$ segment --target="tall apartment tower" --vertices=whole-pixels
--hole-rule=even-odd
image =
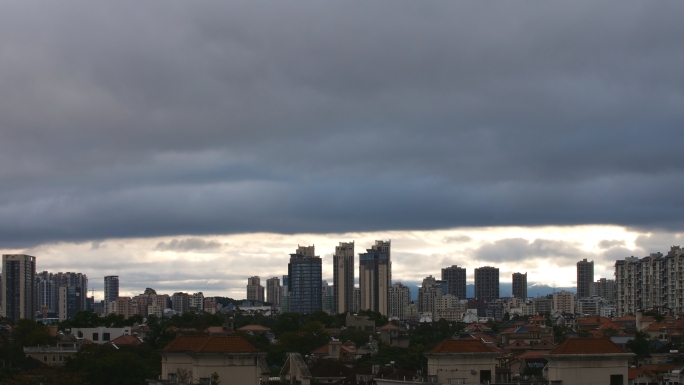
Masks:
[[[388,318],[392,318],[395,317],[399,319],[406,319],[406,311],[410,303],[411,297],[410,288],[397,281],[389,288],[389,301]]]
[[[525,299],[527,298],[527,273],[513,273],[512,278],[512,296],[516,298]]]
[[[475,297],[476,299],[486,301],[493,301],[499,298],[499,268],[486,266],[474,269],[475,277],[474,275]]]
[[[610,302],[615,302],[615,296],[616,288],[615,281],[616,280],[612,279],[601,278],[594,283],[592,289],[592,296],[597,296],[602,297],[605,301]]]
[[[587,298],[591,297],[591,291],[592,285],[594,281],[594,261],[588,262],[586,258],[581,261],[577,262],[577,299]]]
[[[442,297],[442,286],[437,283],[435,279],[431,276],[425,278],[422,282],[422,286],[418,289],[418,312],[427,312],[432,313],[434,318],[435,304],[436,300]]]
[[[264,302],[264,287],[260,283],[260,276],[253,276],[248,278],[247,291],[247,301],[253,301]]]
[[[266,301],[270,303],[274,306],[279,307],[281,304],[281,291],[280,280],[277,276],[266,280],[267,285],[266,286]]]
[[[385,242],[378,239],[371,249],[367,249],[367,252],[359,255],[360,262],[359,267],[360,295],[360,306],[361,310],[370,310],[379,312],[386,316],[388,313],[388,295],[391,284],[391,262],[390,241]]]
[[[303,247],[299,246],[295,254],[290,254],[290,263],[288,264],[289,290],[289,311],[300,313],[311,313],[322,310],[322,261],[320,257],[315,255],[314,246]]]
[[[681,289],[684,285],[684,278],[680,273],[684,268],[684,249],[678,246],[672,246],[669,252],[665,255],[661,253],[652,253],[648,256],[642,258],[630,257],[615,262],[616,299],[617,311],[617,316],[621,316],[629,313],[636,314],[638,309],[645,309],[660,308],[671,315],[676,315],[684,311],[684,294]]]
[[[333,311],[335,314],[344,313],[352,311],[353,303],[354,275],[354,242],[341,242],[335,248],[335,252],[333,256],[334,290],[334,304]]]
[[[41,311],[43,306],[47,307],[50,312],[58,312],[59,287],[56,286],[53,278],[53,274],[46,271],[36,274],[37,305],[37,311]]]
[[[104,279],[104,297],[105,313],[109,313],[109,304],[115,301],[119,296],[119,276],[105,276]]]
[[[26,319],[35,320],[36,308],[36,281],[35,277],[36,265],[36,257],[22,254],[4,254],[2,257],[2,316],[16,321],[20,319]]]
[[[466,269],[457,266],[457,265],[453,265],[450,267],[446,267],[441,270],[441,279],[447,281],[448,291],[449,292],[445,294],[449,294],[453,295],[459,299],[466,299]]]
[[[58,303],[59,288],[64,287],[74,287],[79,289],[78,291],[79,295],[77,300],[79,301],[78,307],[79,311],[88,309],[87,302],[88,280],[87,276],[81,273],[69,272],[64,273],[59,272],[52,275],[53,280],[57,296],[54,303]]]

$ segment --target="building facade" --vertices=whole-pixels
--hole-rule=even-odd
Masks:
[[[333,256],[333,266],[334,306],[333,312],[338,314],[352,311],[353,303],[354,275],[354,242],[341,242],[335,248],[335,252]]]
[[[388,318],[406,319],[406,309],[410,303],[411,297],[410,288],[397,281],[389,288],[389,301]]]
[[[619,260],[614,264],[617,297],[616,299],[617,317],[631,313],[636,315],[636,310],[658,308],[666,313],[673,315],[684,311],[684,277],[680,274],[684,267],[684,249],[678,246],[672,246],[666,256],[661,253],[653,253],[646,257],[642,258],[629,257],[624,260]]]
[[[281,306],[281,291],[280,280],[277,276],[266,280],[267,285],[266,286],[266,301],[277,307]]]
[[[451,294],[460,299],[466,299],[466,269],[453,264],[451,267],[446,267],[441,270],[441,279],[447,281],[448,290],[447,294]]]
[[[475,299],[486,301],[493,301],[499,298],[499,269],[494,267],[486,266],[484,267],[476,268],[474,277],[475,291]]]
[[[289,311],[300,313],[311,313],[322,310],[322,262],[321,258],[315,255],[314,246],[303,247],[299,246],[296,253],[290,255],[290,262],[288,265],[288,273]]]
[[[418,311],[422,313],[429,313],[433,316],[435,309],[435,301],[442,296],[442,286],[436,283],[436,279],[431,276],[425,278],[422,282],[422,286],[418,289]]]
[[[615,280],[613,279],[600,278],[593,284],[592,291],[592,296],[597,296],[602,298],[608,302],[614,302],[616,297],[616,287]]]
[[[586,258],[581,261],[577,262],[577,297],[578,299],[591,297],[591,292],[592,284],[594,281],[594,262],[592,261],[588,262]]]
[[[260,276],[253,276],[248,278],[247,289],[246,297],[248,301],[253,301],[264,302],[264,287],[260,283]]]
[[[119,276],[105,276],[104,279],[104,294],[105,308],[108,309],[110,303],[116,300],[119,296]]]
[[[516,298],[525,299],[527,298],[527,273],[519,273],[512,273],[512,296]]]
[[[367,252],[359,254],[359,259],[360,305],[361,310],[370,310],[379,312],[386,316],[388,312],[388,299],[389,289],[391,285],[391,248],[390,241],[383,241],[377,240],[371,249],[367,249]]]
[[[20,319],[26,319],[35,320],[36,316],[36,297],[37,299],[35,274],[36,268],[36,257],[22,254],[4,254],[2,257],[2,316],[16,321]]]

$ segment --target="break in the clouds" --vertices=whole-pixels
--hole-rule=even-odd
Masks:
[[[684,154],[678,147],[684,140],[684,28],[682,3],[610,2],[399,2],[165,2],[161,4],[123,0],[104,4],[65,0],[7,3],[0,16],[0,243],[7,248],[24,248],[51,242],[262,232],[294,234],[443,229],[464,226],[514,226],[606,224],[678,231],[684,217]],[[549,245],[533,240],[527,245],[509,240],[508,248],[542,253]],[[165,239],[158,247],[193,250],[198,247]]]

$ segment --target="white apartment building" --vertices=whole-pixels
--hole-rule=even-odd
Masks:
[[[389,298],[389,302],[388,317],[391,318],[406,319],[406,309],[410,303],[411,295],[409,287],[405,286],[400,282],[396,282],[390,287],[388,296]]]
[[[684,250],[678,246],[672,246],[666,256],[661,253],[653,253],[643,258],[630,257],[615,262],[615,278],[617,290],[617,317],[630,313],[635,314],[637,309],[651,309],[655,307],[669,313],[674,314],[684,311]]]

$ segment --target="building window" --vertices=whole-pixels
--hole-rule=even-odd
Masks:
[[[44,362],[47,362],[48,360],[48,356],[46,355],[44,355]]]
[[[210,379],[208,378],[200,378],[200,383],[199,381],[200,385],[211,385]]]
[[[56,355],[52,355],[52,361],[55,362],[56,362]]]
[[[59,357],[59,361],[62,362],[63,361],[63,357],[60,353]]]
[[[103,341],[109,341],[110,339],[110,333],[103,333]]]
[[[168,375],[168,379],[170,383],[176,383],[177,379],[177,375],[174,373],[169,373]]]
[[[92,337],[92,341],[99,341],[99,334],[97,333],[93,333]]]

